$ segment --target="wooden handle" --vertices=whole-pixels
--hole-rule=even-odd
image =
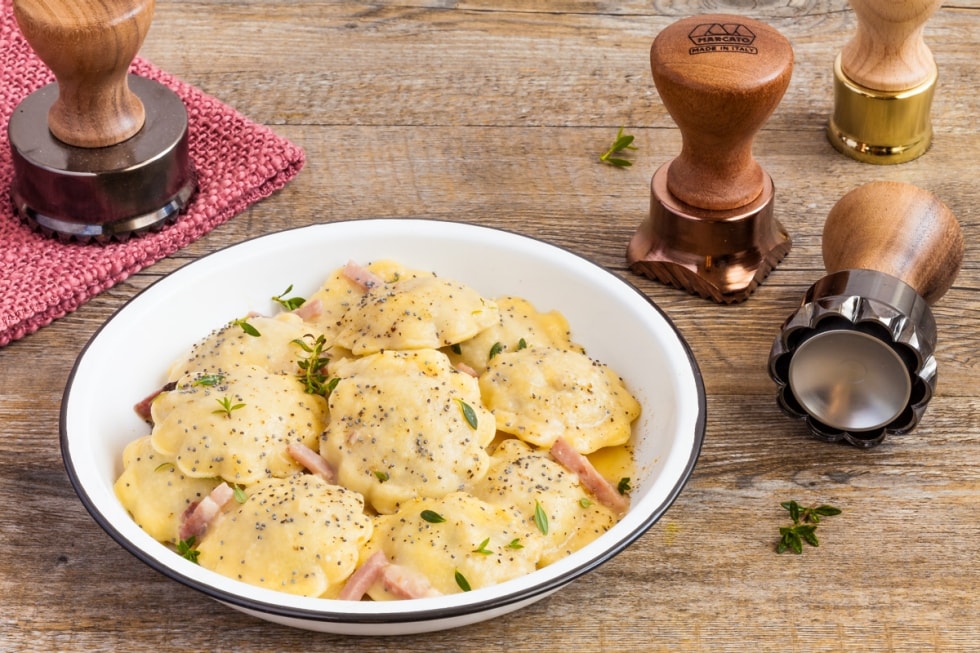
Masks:
[[[14,0],[14,14],[22,32],[36,53],[53,72],[58,82],[59,94],[49,113],[48,126],[54,136],[70,145],[93,148],[114,145],[128,139],[140,130],[145,118],[143,103],[129,88],[127,81],[128,69],[148,32],[154,8],[154,0]]]
[[[911,89],[930,79],[935,67],[933,55],[923,40],[924,24],[940,5],[942,0],[849,0],[858,20],[855,36],[843,47],[841,54],[841,67],[846,76],[861,86],[880,91],[899,91]]]
[[[886,181],[878,181],[863,185],[843,196],[831,210],[825,223],[822,246],[824,261],[828,272],[861,269],[877,270],[899,278],[913,288],[931,305],[944,294],[957,276],[964,254],[964,241],[958,221],[948,207],[930,192],[906,183]]]
[[[746,206],[763,192],[765,173],[752,156],[752,144],[755,134],[776,108],[789,83],[793,64],[793,52],[789,41],[773,28],[763,23],[740,16],[718,14],[689,17],[676,22],[659,33],[651,47],[651,64],[654,81],[665,106],[682,132],[682,152],[670,164],[667,180],[668,190],[680,200],[694,207],[709,210],[728,210]]]

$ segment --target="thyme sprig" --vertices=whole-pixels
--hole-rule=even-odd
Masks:
[[[237,319],[232,321],[232,325],[238,326],[248,335],[254,337],[260,337],[261,334],[257,328],[248,322],[248,317]]]
[[[780,505],[789,512],[793,525],[780,528],[780,539],[776,547],[776,552],[781,554],[787,551],[791,551],[796,554],[802,554],[804,542],[815,547],[819,546],[819,541],[815,533],[821,518],[841,514],[841,509],[826,504],[810,507],[803,507],[794,500],[784,502]]]
[[[598,159],[602,162],[617,167],[628,167],[633,164],[630,160],[615,156],[626,150],[636,150],[638,148],[632,144],[634,140],[634,136],[623,133],[625,128],[620,126],[615,139],[610,146]]]
[[[198,564],[198,557],[200,553],[196,548],[196,537],[192,535],[187,538],[179,541],[176,543],[177,553],[193,563]]]
[[[286,311],[293,311],[301,306],[306,302],[305,298],[299,296],[287,298],[285,297],[293,290],[293,286],[291,283],[283,292],[278,295],[272,297],[271,299],[282,306]]]
[[[232,411],[238,410],[245,407],[245,403],[233,403],[233,400],[226,396],[221,399],[215,399],[220,406],[221,407],[211,412],[218,414],[223,414],[230,419]]]
[[[323,355],[323,350],[326,345],[326,341],[323,335],[314,337],[313,334],[306,334],[303,339],[298,338],[291,341],[309,355],[296,361],[300,372],[298,376],[304,385],[305,391],[309,394],[316,394],[327,397],[339,380],[335,379],[329,380],[325,370],[330,360],[328,356]]]
[[[490,538],[488,537],[483,540],[477,548],[472,551],[482,555],[490,555],[493,553],[492,549],[489,549],[488,546],[490,542]]]

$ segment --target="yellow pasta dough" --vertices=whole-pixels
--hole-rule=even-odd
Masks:
[[[216,478],[190,478],[178,470],[172,457],[165,456],[154,450],[148,435],[128,443],[123,453],[123,471],[114,484],[114,493],[139,526],[155,539],[165,542],[176,542],[180,525],[181,517],[190,505],[206,497],[219,482]]]
[[[445,347],[470,338],[498,321],[498,310],[495,303],[482,297],[473,289],[463,284],[433,276],[418,276],[374,287],[363,296],[358,305],[347,312],[341,320],[341,327],[335,343],[350,350],[356,355],[364,355],[388,349],[405,350]]]
[[[162,393],[154,401],[151,408],[153,423],[151,442],[156,451],[174,458],[179,471],[191,477],[220,477],[230,482],[247,484],[268,476],[287,476],[303,469],[287,452],[288,443],[297,442],[315,449],[325,421],[325,402],[322,397],[306,393],[303,384],[293,375],[275,374],[251,365],[221,378],[216,385],[202,384],[206,377],[184,376],[174,390]]]
[[[564,437],[579,453],[590,453],[604,447],[626,444],[631,434],[631,423],[640,414],[640,406],[619,377],[606,366],[580,352],[546,347],[537,347],[502,353],[490,360],[487,371],[480,377],[480,386],[485,404],[496,415],[498,428],[538,447],[550,447],[558,437]]]
[[[495,419],[482,405],[477,379],[454,370],[447,356],[437,350],[426,349],[406,352],[388,351],[342,362],[331,368],[331,373],[339,380],[329,398],[329,421],[320,444],[320,453],[336,470],[339,483],[364,494],[369,505],[381,513],[395,512],[399,504],[417,497],[438,497],[459,489],[481,477],[487,469],[489,458],[485,448],[495,435]]]
[[[485,329],[473,337],[459,344],[458,354],[450,353],[452,359],[461,361],[477,372],[482,374],[492,357],[500,353],[531,347],[548,347],[582,350],[572,342],[568,323],[565,317],[557,311],[541,313],[526,299],[510,296],[495,299],[499,312],[499,319],[497,323]]]
[[[185,375],[199,373],[231,373],[250,366],[257,366],[274,373],[295,374],[301,349],[291,342],[310,332],[310,327],[298,316],[292,313],[281,313],[273,317],[258,316],[243,318],[247,326],[235,321],[228,323],[195,345],[187,354],[172,365],[168,374],[168,381],[176,381]],[[250,327],[260,335],[252,335],[245,330]]]
[[[316,304],[316,309],[306,322],[316,327],[318,333],[324,334],[329,342],[333,341],[340,329],[342,319],[352,306],[356,306],[366,292],[365,288],[350,279],[344,268],[338,268],[326,278],[317,290],[306,299],[307,303]],[[394,261],[382,260],[364,265],[364,269],[376,276],[384,283],[393,283],[400,279],[416,277],[424,274],[430,276],[432,274],[409,269]]]
[[[540,561],[544,566],[568,555],[606,531],[616,522],[616,517],[610,509],[596,502],[580,485],[578,477],[553,460],[545,451],[534,449],[519,439],[511,438],[501,442],[494,452],[487,475],[475,485],[472,491],[475,496],[494,505],[515,508],[529,521],[534,519],[535,511],[541,509],[547,517],[548,525],[547,533],[535,532],[535,537],[542,539],[544,548]]]
[[[316,475],[298,474],[284,478],[265,478],[247,487],[245,502],[232,507],[212,524],[198,546],[200,565],[229,577],[260,586],[294,594],[319,597],[335,597],[357,565],[360,550],[370,537],[373,529],[371,518],[364,514],[362,498],[356,493],[327,483]]]
[[[417,499],[402,506],[398,513],[376,518],[373,540],[368,545],[368,551],[382,550],[392,563],[406,567],[426,577],[433,588],[444,595],[463,591],[457,579],[458,573],[472,589],[489,586],[535,571],[542,548],[540,540],[532,536],[534,524],[512,509],[492,505],[464,492],[455,492],[438,499]],[[375,600],[394,598],[378,583],[367,592]],[[433,513],[445,521],[434,521]]]

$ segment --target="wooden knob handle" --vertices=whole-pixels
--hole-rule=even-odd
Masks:
[[[942,0],[849,0],[858,20],[855,36],[841,50],[841,67],[846,76],[863,87],[881,91],[899,91],[911,89],[930,79],[935,66],[933,55],[923,40],[924,24],[940,5]]]
[[[14,14],[22,32],[36,53],[53,72],[58,82],[59,95],[48,114],[48,126],[53,135],[69,145],[92,148],[114,145],[128,139],[140,130],[145,118],[143,103],[129,88],[127,80],[128,69],[148,32],[154,8],[154,0],[14,0]]]
[[[683,143],[680,155],[670,163],[667,180],[668,190],[680,200],[694,207],[709,210],[728,210],[746,206],[764,191],[765,172],[752,156],[752,144],[755,134],[776,108],[790,81],[794,54],[789,41],[773,28],[763,23],[740,16],[716,14],[690,17],[676,22],[659,33],[651,47],[651,64],[654,81],[664,104],[681,131]]]
[[[831,210],[825,223],[822,244],[824,261],[828,272],[862,269],[876,270],[901,279],[931,304],[945,294],[957,275],[964,255],[964,241],[958,221],[948,207],[930,192],[906,183],[881,181],[866,184],[851,191],[841,198]]]

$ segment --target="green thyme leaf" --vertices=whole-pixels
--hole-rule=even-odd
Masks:
[[[814,547],[820,546],[816,532],[821,516],[826,517],[837,515],[843,512],[838,508],[825,504],[813,507],[804,507],[792,500],[780,503],[783,508],[787,510],[792,521],[792,526],[780,527],[780,538],[776,547],[776,553],[791,551],[796,554],[802,554],[804,542]]]
[[[579,505],[583,508],[588,508],[592,506],[592,502],[589,498],[585,497],[582,497],[579,501]]]
[[[190,385],[195,386],[214,387],[221,384],[224,380],[225,376],[221,374],[205,374],[196,378]]]
[[[428,510],[422,510],[420,514],[421,518],[427,522],[435,524],[436,523],[441,523],[447,521],[444,517],[438,513],[434,511],[426,509]]]
[[[466,421],[473,430],[478,429],[478,421],[476,413],[471,406],[461,399],[457,399],[462,413]]]
[[[539,530],[542,534],[547,535],[549,530],[548,517],[538,500],[535,500],[534,521]]]
[[[815,547],[819,546],[819,542],[815,534],[816,526],[811,525],[809,526],[799,526],[794,529],[796,534],[800,536],[802,540]]]
[[[232,411],[238,410],[246,406],[244,403],[232,403],[232,400],[227,396],[220,399],[216,399],[217,403],[222,407],[211,412],[218,414],[224,414],[230,419]]]
[[[490,555],[494,552],[486,547],[490,543],[490,538],[488,537],[480,543],[479,547],[472,552],[477,553],[484,555]]]
[[[826,505],[822,505],[813,509],[813,513],[823,516],[833,516],[841,514],[842,510],[838,508],[832,506]]]
[[[620,127],[614,140],[610,146],[599,158],[600,162],[606,163],[618,167],[628,167],[632,165],[632,162],[626,159],[613,156],[627,150],[634,150],[639,149],[633,143],[635,136],[624,134],[624,127]]]
[[[305,302],[305,298],[299,297],[285,298],[285,296],[291,292],[293,288],[292,283],[283,292],[278,295],[272,297],[271,299],[279,304],[288,311],[294,310],[300,307]]]
[[[784,508],[789,511],[791,519],[795,523],[799,523],[800,519],[800,507],[798,503],[794,500],[788,502],[784,502],[780,505]]]
[[[612,157],[605,159],[605,162],[616,167],[628,167],[632,166],[632,162],[626,159],[620,158],[615,158]]]
[[[628,494],[631,490],[631,479],[628,477],[622,477],[619,481],[617,485],[617,490],[620,495],[624,495]]]
[[[232,324],[238,326],[248,335],[254,337],[260,337],[261,333],[252,325],[246,320],[249,318],[241,318],[233,321]]]
[[[525,546],[520,542],[520,538],[515,538],[510,542],[508,543],[507,548],[514,549],[521,549]]]
[[[490,349],[488,355],[488,360],[492,359],[503,351],[503,345],[498,341],[493,344]]]
[[[330,360],[328,356],[323,355],[323,350],[327,345],[325,337],[321,335],[305,334],[303,338],[295,338],[292,342],[301,348],[308,356],[297,359],[297,366],[299,370],[298,377],[303,384],[305,391],[309,394],[315,394],[327,397],[333,388],[327,380],[326,367]],[[333,386],[337,385],[333,381]]]
[[[462,573],[457,569],[454,573],[455,581],[462,591],[467,592],[471,591],[471,587],[468,581]]]
[[[195,548],[196,540],[195,536],[192,535],[185,539],[177,542],[177,552],[186,559],[196,564],[198,563],[198,557],[200,552]]]
[[[523,337],[519,339],[516,350],[517,349],[519,351],[524,349],[528,346],[526,341]]]
[[[390,480],[390,476],[387,472],[383,471],[374,471],[374,474],[380,483],[383,483]]]
[[[247,501],[248,497],[243,487],[236,483],[237,484],[233,484],[233,494],[234,498],[239,504],[243,504]]]

